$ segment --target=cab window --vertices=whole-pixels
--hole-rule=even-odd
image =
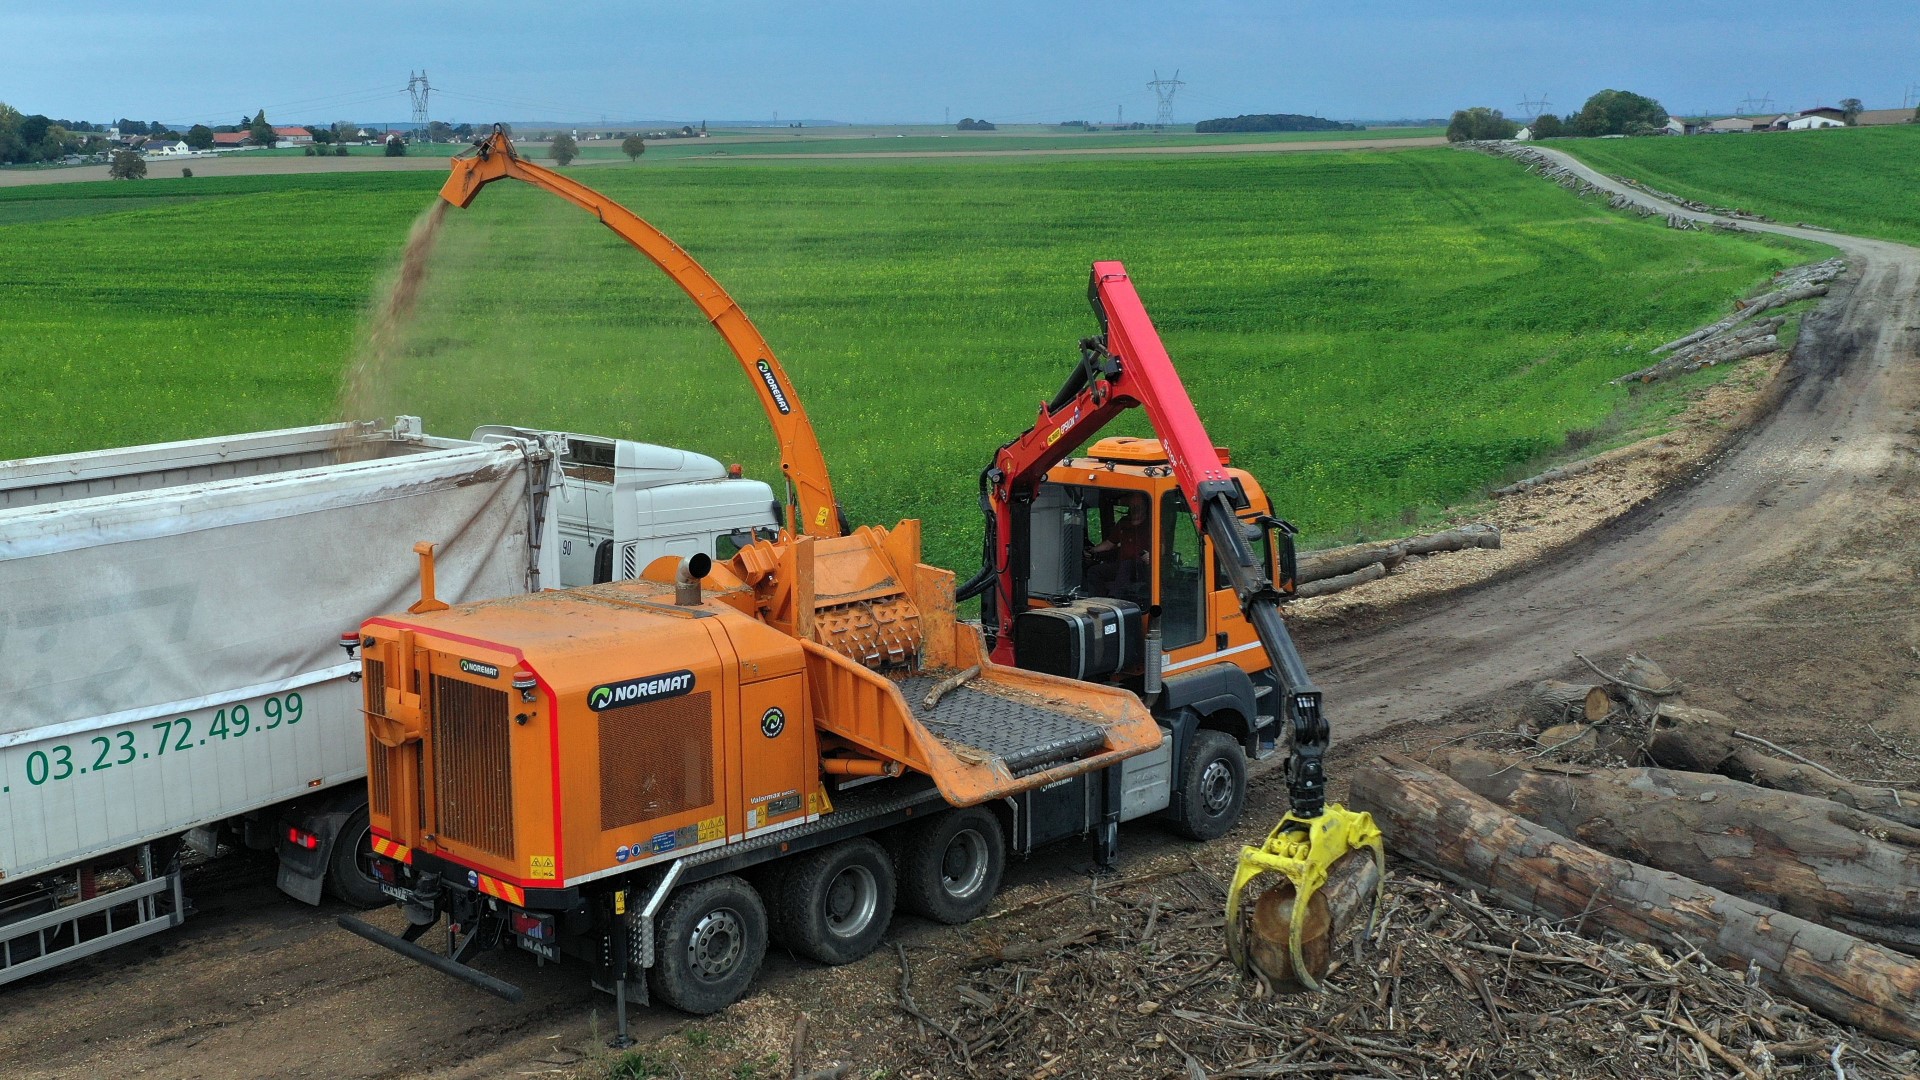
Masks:
[[[718,535],[714,541],[714,556],[717,561],[727,561],[740,551],[758,541],[771,541],[777,538],[777,531],[768,526],[752,529],[736,529],[728,533]]]
[[[1161,516],[1160,621],[1163,649],[1172,649],[1194,644],[1204,639],[1205,585],[1204,551],[1193,517],[1182,494],[1175,490],[1164,497]]]

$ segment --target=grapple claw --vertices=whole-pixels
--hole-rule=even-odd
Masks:
[[[1332,960],[1332,913],[1321,891],[1334,864],[1353,851],[1369,849],[1383,876],[1368,927],[1377,918],[1383,890],[1385,857],[1382,835],[1369,814],[1333,804],[1311,819],[1287,813],[1259,848],[1244,847],[1228,892],[1225,924],[1229,957],[1243,976],[1257,974],[1277,991],[1318,990]],[[1254,879],[1271,872],[1285,881],[1259,894],[1249,920],[1242,917],[1242,895]]]

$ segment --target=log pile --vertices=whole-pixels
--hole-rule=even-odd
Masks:
[[[1498,527],[1485,524],[1471,524],[1443,531],[1384,544],[1367,544],[1302,554],[1297,572],[1295,597],[1301,599],[1328,595],[1380,578],[1406,563],[1409,558],[1423,558],[1434,554],[1476,548],[1497,549],[1501,546]]]
[[[1438,749],[1425,764],[1389,754],[1359,771],[1349,804],[1375,813],[1392,851],[1453,882],[1540,918],[1569,921],[1582,931],[1687,951],[1841,1023],[1889,1040],[1920,1047],[1920,789],[1920,782],[1857,782],[1736,727],[1726,715],[1684,703],[1685,686],[1647,658],[1634,656],[1613,672],[1580,657],[1592,679],[1541,681],[1526,698],[1525,752],[1495,753],[1453,746]],[[1759,1071],[1756,1052],[1732,1050],[1722,1060]]]
[[[1647,367],[1615,378],[1612,383],[1648,382],[1776,351],[1779,347],[1778,335],[1787,320],[1781,315],[1750,323],[1756,315],[1802,300],[1824,296],[1833,281],[1846,271],[1845,261],[1836,259],[1791,268],[1776,275],[1771,290],[1753,299],[1736,302],[1736,311],[1722,319],[1653,349],[1654,355],[1671,354]]]

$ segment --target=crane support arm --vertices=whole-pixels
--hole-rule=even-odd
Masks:
[[[1015,506],[1029,500],[1047,471],[1129,407],[1144,408],[1200,530],[1212,541],[1217,566],[1231,584],[1270,661],[1293,741],[1287,776],[1294,813],[1300,818],[1318,817],[1325,805],[1324,751],[1331,735],[1321,709],[1321,698],[1279,612],[1282,596],[1239,515],[1247,499],[1227,472],[1145,308],[1120,261],[1094,262],[1088,293],[1105,335],[1082,341],[1082,361],[1052,400],[1042,405],[1035,426],[1001,448],[983,479],[982,500],[991,522],[987,565],[967,589],[973,595],[994,588],[985,621],[999,621],[997,643],[1009,663],[1011,617],[1026,605],[1022,575],[1006,571],[1010,543],[1023,524]]]
[[[774,430],[784,472],[797,506],[793,515],[794,532],[823,537],[839,536],[845,532],[845,520],[833,492],[823,452],[804,405],[768,343],[727,291],[691,256],[657,228],[608,197],[569,178],[519,157],[505,132],[497,126],[489,137],[476,143],[473,151],[454,159],[451,174],[440,191],[441,198],[459,208],[468,208],[485,185],[501,179],[520,180],[584,209],[664,271],[701,309],[747,374]]]

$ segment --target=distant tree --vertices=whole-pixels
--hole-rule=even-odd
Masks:
[[[341,120],[333,123],[332,128],[336,142],[344,143],[357,138],[358,126],[352,122]]]
[[[957,130],[966,131],[990,131],[997,130],[996,125],[986,120],[966,117],[956,125]]]
[[[473,125],[465,122],[454,127],[453,132],[455,137],[461,140],[470,140],[474,138],[476,133]]]
[[[406,156],[407,148],[405,141],[397,134],[388,136],[385,146],[384,155],[388,157],[397,157]]]
[[[262,108],[248,123],[249,141],[258,146],[273,147],[278,139],[271,125],[266,119]]]
[[[1320,117],[1283,113],[1279,114],[1249,114],[1228,118],[1209,119],[1196,123],[1194,130],[1198,133],[1291,131],[1340,131],[1361,130],[1358,125],[1334,121]]]
[[[639,135],[633,135],[625,138],[621,144],[621,150],[633,161],[637,161],[644,153],[647,147],[644,141]]]
[[[109,171],[110,179],[141,179],[146,177],[147,171],[146,161],[137,153],[129,150],[115,152]]]
[[[31,147],[44,142],[52,126],[50,119],[43,115],[33,114],[21,118],[19,129],[21,139]]]
[[[201,151],[211,149],[214,144],[214,134],[212,130],[203,124],[197,124],[192,126],[186,134],[184,140],[191,149]]]
[[[116,125],[122,135],[140,135],[149,133],[147,125],[143,122],[136,121],[125,118],[121,118]]]
[[[341,157],[349,156],[349,152],[346,143],[336,143],[333,148],[333,152],[334,156]]]
[[[1536,117],[1530,126],[1533,138],[1540,139],[1561,137],[1568,134],[1567,130],[1561,119],[1556,114],[1544,113]]]
[[[192,178],[194,174],[190,167],[186,167],[182,169],[181,174],[183,178]]]
[[[1631,92],[1608,89],[1595,93],[1569,122],[1575,134],[1590,137],[1606,135],[1650,134],[1664,128],[1669,114],[1661,104],[1653,99]]]
[[[1483,107],[1473,107],[1454,112],[1447,127],[1446,138],[1452,142],[1510,139],[1518,132],[1519,124],[1506,118],[1500,110]]]
[[[454,139],[454,129],[449,125],[441,121],[430,121],[427,130],[427,139],[432,142],[448,142]]]
[[[330,127],[317,127],[309,125],[305,127],[314,143],[323,147],[332,143],[334,139],[334,133]]]
[[[1861,99],[1851,97],[1840,100],[1839,106],[1843,112],[1844,122],[1849,126],[1855,126],[1864,107]]]
[[[548,156],[560,165],[564,167],[577,157],[579,153],[577,143],[571,135],[563,133],[555,136],[550,145]]]

